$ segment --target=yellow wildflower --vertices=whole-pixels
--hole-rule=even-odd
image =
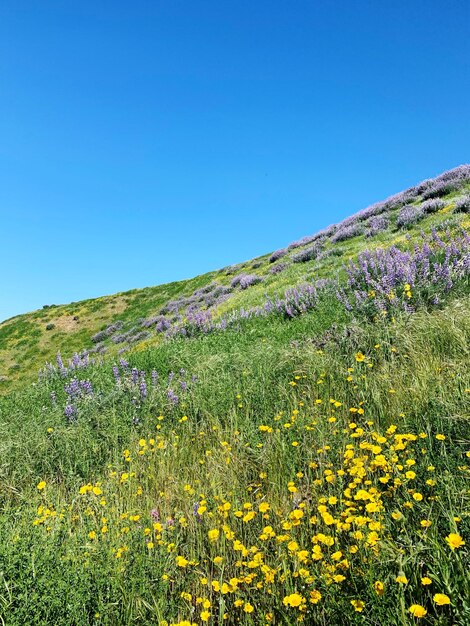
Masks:
[[[436,605],[441,606],[447,605],[451,603],[450,599],[446,594],[438,593],[433,596],[433,601]]]
[[[312,604],[316,604],[320,601],[322,597],[321,593],[317,590],[312,590],[310,593],[310,601]]]
[[[384,593],[384,583],[381,581],[376,581],[374,584],[374,588],[377,595],[382,596]]]
[[[418,604],[414,604],[409,607],[409,611],[413,616],[417,618],[421,618],[423,617],[427,614],[427,610],[422,606]]]
[[[461,546],[465,545],[465,542],[459,534],[455,533],[450,533],[446,538],[446,540],[451,549],[454,550],[461,547]]]
[[[297,593],[293,593],[283,598],[283,603],[285,606],[296,607],[300,606],[305,600],[301,595]]]

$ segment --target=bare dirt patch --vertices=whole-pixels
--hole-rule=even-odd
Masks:
[[[54,319],[52,321],[56,329],[68,333],[76,331],[79,327],[79,321],[74,319],[74,316],[62,316]]]

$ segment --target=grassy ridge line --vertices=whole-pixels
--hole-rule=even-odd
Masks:
[[[90,338],[94,333],[117,320],[122,320],[129,325],[156,312],[171,299],[189,294],[215,280],[221,284],[229,285],[232,273],[226,269],[205,274],[189,280],[117,294],[70,304],[51,307],[13,318],[0,324],[0,393],[5,393],[35,379],[38,371],[46,361],[53,361],[58,350],[68,357],[74,352],[91,346]],[[417,236],[418,228],[406,231],[393,227],[368,240],[362,235],[355,236],[340,244],[326,243],[325,251],[334,251],[333,255],[318,262],[314,260],[303,263],[291,263],[281,274],[269,275],[268,254],[235,266],[238,273],[243,271],[263,277],[263,282],[239,293],[234,293],[230,299],[217,308],[220,316],[229,311],[260,304],[266,292],[271,295],[315,277],[332,277],[341,271],[342,264],[355,257],[361,250],[406,242],[406,233]],[[456,197],[470,190],[470,183],[465,183],[458,189],[444,193],[445,206],[438,212],[425,217],[418,225],[426,232],[448,219]],[[453,216],[454,222],[466,226],[469,219],[463,214]],[[144,349],[146,345],[160,342],[160,338],[152,336],[151,341],[138,344],[138,349]],[[399,209],[394,209],[387,213],[392,223],[396,222]],[[108,341],[106,346],[111,354],[116,354],[118,348]],[[306,248],[307,244],[298,248],[295,253]],[[413,201],[412,205],[419,205],[420,201]]]

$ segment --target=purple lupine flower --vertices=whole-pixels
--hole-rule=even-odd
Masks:
[[[295,263],[301,263],[316,259],[319,255],[321,251],[321,245],[317,243],[313,245],[292,256],[292,261]]]
[[[251,286],[260,282],[263,280],[260,276],[256,275],[252,275],[246,274],[241,277],[240,282],[240,286],[242,290],[246,289]]]
[[[425,235],[422,245],[416,245],[412,251],[402,251],[394,246],[386,250],[378,249],[373,252],[367,251],[359,255],[357,262],[351,261],[345,269],[348,277],[347,288],[338,289],[337,297],[349,311],[353,307],[367,311],[373,314],[386,312],[392,307],[398,307],[407,312],[414,310],[421,300],[426,304],[434,304],[436,295],[428,292],[439,288],[444,293],[453,288],[454,282],[470,275],[470,239],[466,233],[452,237],[448,235],[446,240],[434,229],[429,237]],[[354,301],[348,296],[352,293]],[[412,296],[410,288],[414,291]]]
[[[170,388],[167,392],[167,397],[170,402],[172,402],[173,405],[177,405],[179,401],[179,399],[175,392],[171,389]]]
[[[271,266],[268,271],[272,274],[276,274],[282,272],[287,266],[287,264],[285,263],[278,263],[278,264]]]
[[[134,367],[133,369],[132,367],[131,374],[132,382],[133,384],[137,384],[139,380],[139,373],[138,369]]]
[[[367,223],[368,229],[365,233],[366,237],[372,237],[376,235],[381,232],[383,232],[387,230],[389,226],[389,221],[386,217],[380,216],[376,216],[371,218]]]
[[[456,212],[460,212],[469,213],[470,211],[470,194],[468,194],[457,199],[455,203],[454,211]]]
[[[156,370],[152,370],[151,376],[152,380],[152,383],[153,387],[156,387],[158,383],[158,373]]]
[[[93,389],[91,381],[87,380],[81,380],[79,384],[82,394],[89,395],[89,396],[93,395]]]
[[[273,252],[269,258],[269,263],[272,263],[278,260],[287,254],[287,251],[285,248],[277,250]]]
[[[121,382],[121,379],[119,369],[117,365],[114,365],[112,369],[114,378],[116,383],[117,384]]]
[[[329,240],[333,243],[344,241],[350,239],[359,235],[364,232],[364,228],[362,224],[356,223],[351,224],[347,224],[338,229],[332,236]]]
[[[66,405],[64,410],[64,414],[68,421],[70,423],[76,420],[77,414],[77,410],[75,406],[70,403]]]
[[[58,404],[57,403],[57,398],[55,390],[54,392],[53,390],[50,394],[51,403],[54,405]]]
[[[98,332],[91,337],[92,342],[95,343],[99,343],[103,341],[103,340],[107,338],[107,335],[105,331],[104,330]]]
[[[437,199],[432,199],[426,200],[419,206],[424,212],[429,214],[434,213],[438,211],[443,209],[446,205],[445,201],[435,198]]]
[[[423,191],[422,195],[423,199],[438,198],[443,196],[458,188],[461,184],[459,180],[442,180],[436,179],[428,188]]]
[[[73,378],[73,379],[69,381],[69,383],[64,386],[64,390],[71,399],[72,399],[80,395],[80,387],[79,382],[77,379]]]
[[[262,281],[261,277],[257,275],[243,274],[239,274],[232,279],[231,284],[231,288],[238,286],[242,289],[246,289],[249,287]]]
[[[414,224],[419,221],[425,217],[426,213],[421,206],[405,205],[400,211],[397,218],[397,226],[401,228],[405,228]]]
[[[56,356],[56,360],[59,371],[62,376],[64,376],[67,374],[67,370],[64,365],[60,352],[58,352]]]
[[[159,320],[157,324],[156,325],[155,330],[159,333],[164,332],[169,329],[171,325],[170,324],[166,318],[162,318],[164,319]]]
[[[140,395],[142,400],[143,400],[147,397],[148,393],[147,389],[147,385],[144,379],[142,379],[140,383]]]
[[[200,523],[202,522],[202,516],[198,513],[199,507],[199,502],[195,502],[193,505],[193,514],[197,522]]]
[[[321,232],[310,236],[306,236],[289,244],[288,248],[286,249],[289,251],[293,249],[307,245],[320,238],[324,238],[325,236],[323,232]]]

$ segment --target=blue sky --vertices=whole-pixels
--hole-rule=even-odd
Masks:
[[[54,1],[3,0],[0,11],[0,320],[47,304],[67,302],[185,278],[265,253],[339,220],[377,200],[459,164],[470,161],[470,3],[466,1],[377,1],[252,0]]]

